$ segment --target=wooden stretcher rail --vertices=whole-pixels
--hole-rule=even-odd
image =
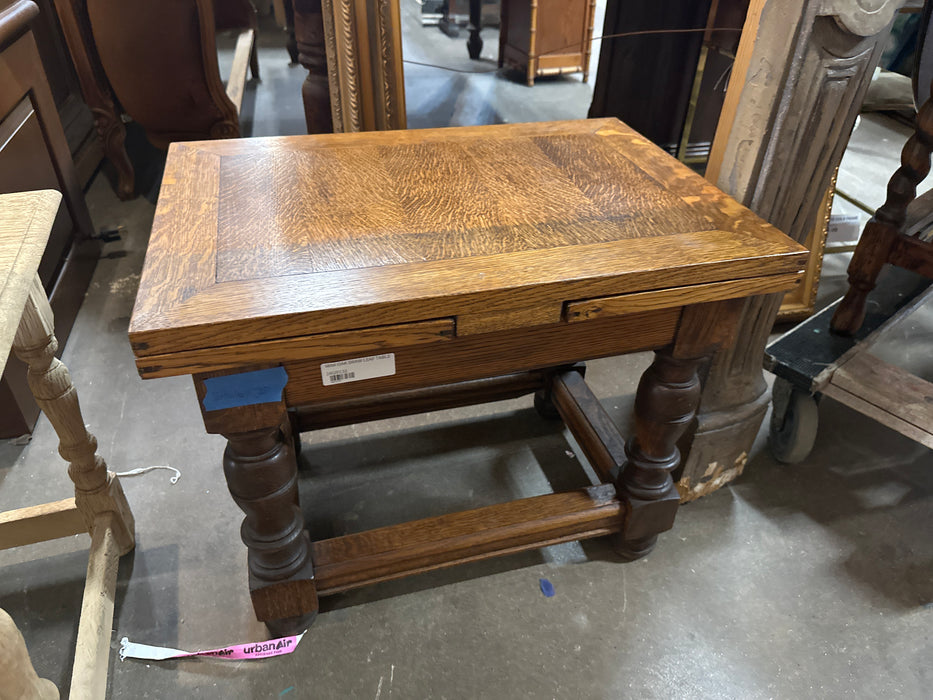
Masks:
[[[625,440],[597,397],[592,392],[580,372],[568,371],[555,376],[552,386],[552,400],[565,423],[579,443],[590,463],[596,471],[602,481],[612,483],[625,461]]]
[[[575,491],[541,496],[391,526],[313,543],[312,556],[318,595],[327,595],[409,575],[563,542],[606,535],[623,530],[624,506],[618,501],[613,485],[602,485]]]
[[[75,659],[71,681],[71,700],[96,700],[106,697],[108,669],[115,594],[119,560],[119,546],[114,535],[115,512],[104,512],[95,519],[75,651]]]
[[[63,500],[0,513],[0,550],[7,549],[70,536],[87,532],[87,527],[75,503],[75,497]]]
[[[462,382],[442,386],[386,393],[358,398],[319,403],[297,409],[294,413],[297,427],[302,432],[306,431],[410,415],[437,410],[443,410],[482,403],[516,398],[536,391],[545,385],[547,372],[536,371]]]

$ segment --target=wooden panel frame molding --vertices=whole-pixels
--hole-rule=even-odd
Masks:
[[[335,132],[406,129],[406,119],[399,0],[321,0],[330,92],[331,113]]]

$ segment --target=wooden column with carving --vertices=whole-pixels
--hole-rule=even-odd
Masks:
[[[309,72],[302,86],[302,96],[308,133],[328,133],[334,131],[331,113],[331,102],[323,16],[321,0],[294,0],[286,5],[294,23],[294,30],[292,34],[295,38],[297,49],[297,60]]]
[[[748,27],[738,54],[751,52],[744,74],[735,73],[712,151],[707,177],[732,196],[797,241],[804,240],[815,219],[822,198],[841,159],[873,71],[881,55],[892,19],[905,0],[792,0],[780,3],[762,3],[757,27]],[[697,498],[740,475],[767,409],[770,398],[762,370],[763,351],[783,295],[753,297],[746,304],[738,327],[742,345],[727,348],[715,354],[705,383],[695,429],[688,434],[682,446],[686,455],[678,487],[684,501]],[[799,17],[794,32],[787,31],[789,17]],[[758,14],[750,10],[749,17],[757,20]]]
[[[99,78],[102,72],[96,52],[89,42],[90,28],[82,25],[81,18],[86,17],[83,0],[54,0],[61,25],[79,80],[84,98],[92,112],[99,137],[103,145],[105,156],[111,161],[118,174],[117,195],[125,200],[135,197],[135,175],[125,147],[126,129],[117,108],[115,97]]]

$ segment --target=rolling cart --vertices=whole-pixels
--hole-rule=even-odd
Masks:
[[[893,267],[870,299],[864,323],[853,337],[843,336],[831,332],[830,323],[839,302],[833,304],[776,340],[765,349],[765,367],[775,375],[769,445],[772,455],[780,462],[792,464],[804,460],[813,448],[818,433],[818,406],[823,395],[834,399],[933,449],[933,384],[884,361],[870,352],[873,346],[933,295],[930,279]]]

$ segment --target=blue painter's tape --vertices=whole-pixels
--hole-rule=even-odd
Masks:
[[[553,597],[555,594],[555,590],[553,585],[548,579],[542,578],[539,580],[539,584],[542,594],[546,597]]]
[[[205,379],[206,394],[202,402],[204,409],[209,411],[281,401],[282,393],[288,381],[288,376],[284,367],[278,367]]]

